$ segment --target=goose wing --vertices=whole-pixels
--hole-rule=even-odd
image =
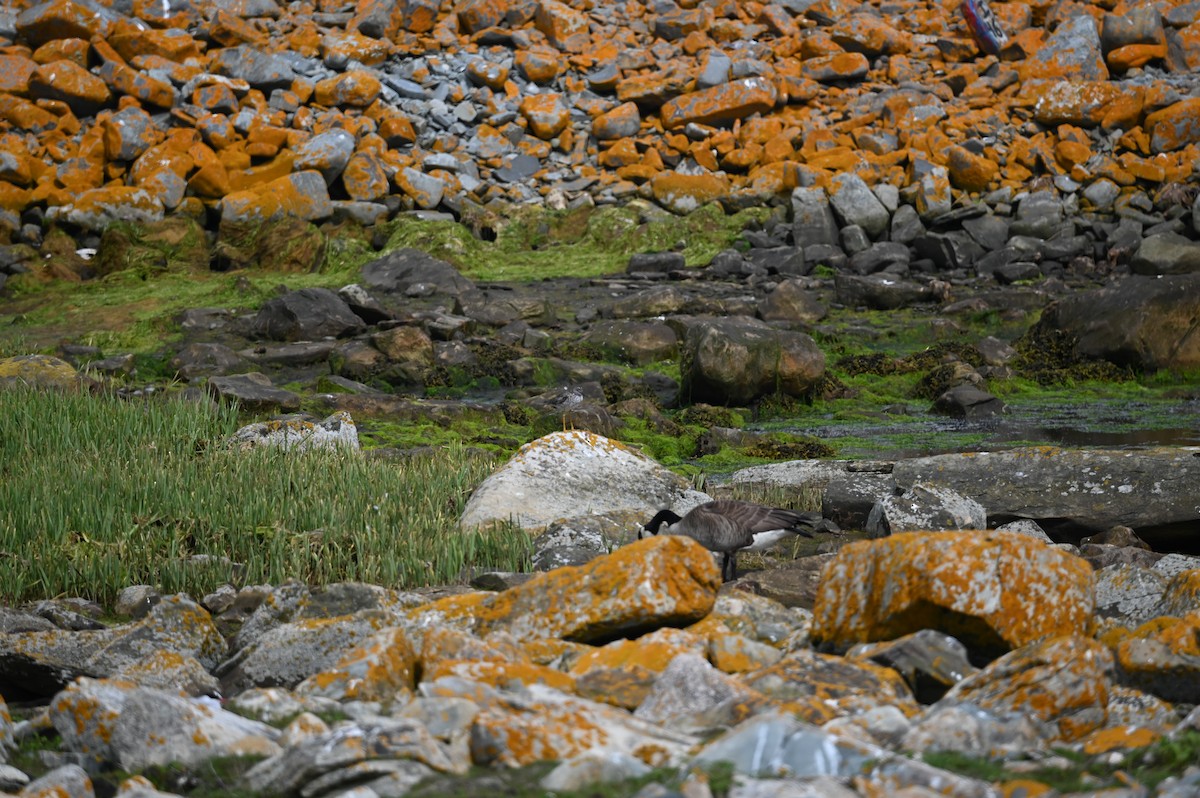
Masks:
[[[710,502],[696,507],[677,525],[681,532],[693,538],[712,551],[730,552],[753,544],[753,532],[743,524],[740,518],[728,512],[724,502]]]
[[[734,522],[749,531],[751,535],[781,529],[790,529],[802,534],[811,536],[811,530],[822,521],[821,514],[814,512],[806,512],[770,507],[749,502],[730,500],[717,500],[701,506],[709,509],[709,511]]]

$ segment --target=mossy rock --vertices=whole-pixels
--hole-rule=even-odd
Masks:
[[[81,383],[80,375],[70,363],[55,357],[35,354],[12,357],[0,360],[0,389],[25,386],[43,389],[64,390],[77,390]]]
[[[327,243],[327,237],[313,224],[296,218],[287,217],[264,223],[254,222],[223,222],[220,227],[214,253],[217,270],[248,269],[285,273],[309,273],[319,271],[324,262]]]
[[[144,279],[166,272],[200,272],[209,270],[210,254],[205,231],[195,219],[184,216],[171,216],[158,221],[143,224],[122,222],[111,225],[104,231],[93,264],[98,275],[105,275],[130,269]]]

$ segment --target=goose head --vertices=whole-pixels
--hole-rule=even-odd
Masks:
[[[649,534],[654,535],[658,534],[660,528],[664,523],[670,525],[678,522],[681,518],[680,516],[668,509],[662,509],[648,522],[642,525],[638,533],[638,540],[642,539],[643,532]]]

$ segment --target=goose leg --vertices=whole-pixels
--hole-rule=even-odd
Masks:
[[[736,556],[734,552],[724,552],[722,555],[722,565],[721,570],[723,582],[731,581],[736,578]]]

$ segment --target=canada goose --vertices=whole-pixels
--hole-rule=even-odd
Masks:
[[[658,534],[661,526],[664,533],[691,537],[711,551],[723,553],[722,568],[723,582],[736,578],[736,553],[742,549],[762,550],[788,535],[797,533],[811,538],[814,531],[837,531],[837,527],[814,512],[803,512],[765,506],[737,500],[716,500],[699,505],[682,516],[664,508],[642,527],[648,534]]]

